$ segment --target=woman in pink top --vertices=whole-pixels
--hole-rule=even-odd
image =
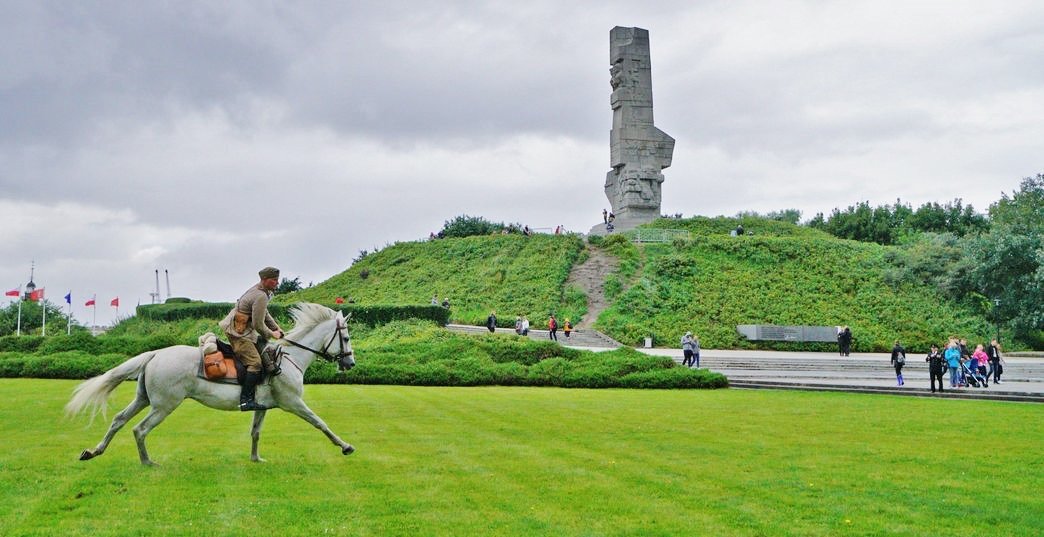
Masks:
[[[985,351],[982,344],[978,344],[972,355],[972,359],[976,362],[977,371],[984,379],[984,387],[988,387],[987,366],[989,358]]]

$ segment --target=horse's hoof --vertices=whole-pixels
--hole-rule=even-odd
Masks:
[[[344,455],[348,455],[352,454],[355,450],[354,446],[348,445],[342,449],[342,454]]]
[[[87,449],[84,449],[79,458],[79,460],[83,461],[92,459],[95,455],[94,454],[91,450]]]
[[[143,460],[142,463],[145,466],[152,467],[156,467],[159,465],[151,460]]]

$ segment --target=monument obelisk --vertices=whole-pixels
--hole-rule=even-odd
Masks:
[[[610,102],[613,113],[612,129],[610,133],[610,164],[612,168],[606,175],[604,189],[615,216],[614,225],[616,231],[628,230],[661,216],[661,186],[664,180],[663,169],[671,165],[675,140],[654,126],[649,31],[639,28],[615,27],[610,32],[610,82],[612,89]],[[606,232],[606,226],[601,224],[592,229],[592,233],[601,234]]]

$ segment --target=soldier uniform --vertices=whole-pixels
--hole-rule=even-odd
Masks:
[[[267,267],[259,271],[261,281],[248,289],[239,299],[236,305],[219,324],[226,335],[236,355],[243,363],[247,371],[242,383],[240,410],[259,410],[265,408],[255,402],[254,393],[261,376],[262,362],[257,345],[260,337],[262,341],[268,338],[278,338],[282,336],[282,331],[278,324],[268,312],[267,307],[279,276],[279,270],[273,267]]]

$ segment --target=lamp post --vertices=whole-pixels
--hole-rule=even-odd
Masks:
[[[996,339],[999,343],[1000,339],[1000,320],[998,311],[1000,303],[1000,299],[998,298],[993,299],[994,305],[994,313],[996,329]]]

